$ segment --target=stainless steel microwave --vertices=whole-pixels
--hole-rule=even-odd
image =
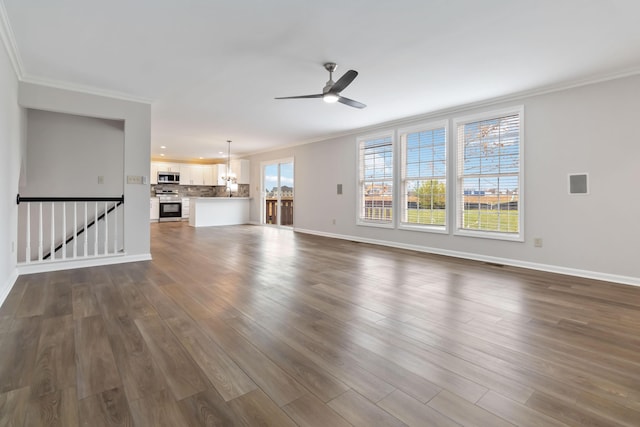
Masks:
[[[180,180],[180,173],[178,172],[158,172],[157,182],[160,184],[160,183],[171,184],[179,184]]]

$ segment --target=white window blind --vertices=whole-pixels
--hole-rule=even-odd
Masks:
[[[457,160],[458,192],[458,228],[462,230],[473,230],[508,235],[519,235],[521,226],[521,130],[522,112],[518,112],[457,124],[458,156]]]
[[[446,225],[446,181],[447,161],[446,124],[440,124],[433,127],[413,131],[401,132],[400,136],[402,148],[402,225],[426,225],[444,229]]]
[[[392,220],[393,200],[393,138],[389,135],[359,141],[359,187],[360,191],[359,204],[359,221],[372,223],[391,224]]]

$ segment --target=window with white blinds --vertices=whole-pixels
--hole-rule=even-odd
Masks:
[[[470,119],[460,119],[455,122],[457,134],[457,213],[458,231],[489,235],[499,238],[521,239],[522,233],[522,187],[522,131],[523,107],[514,110],[492,113]]]
[[[410,128],[412,129],[399,131],[402,153],[402,162],[401,181],[402,187],[401,226],[421,228],[427,230],[434,230],[445,231],[447,222],[447,181],[446,177],[447,169],[447,121]]]
[[[392,225],[393,215],[393,139],[391,135],[384,135],[373,137],[365,137],[358,140],[359,154],[359,224]]]

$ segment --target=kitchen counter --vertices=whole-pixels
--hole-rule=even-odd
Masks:
[[[250,197],[194,197],[190,199],[190,206],[189,225],[195,227],[245,224],[249,223]]]

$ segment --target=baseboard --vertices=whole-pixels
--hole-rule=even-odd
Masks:
[[[18,277],[18,273],[16,269],[13,269],[9,276],[5,282],[0,290],[0,306],[2,305],[9,294],[15,283]]]
[[[506,258],[496,257],[472,253],[448,250],[437,248],[406,244],[396,242],[364,238],[356,236],[338,234],[306,229],[295,228],[294,231],[297,232],[331,238],[353,241],[421,252],[491,263],[523,268],[540,271],[567,275],[640,287],[640,278],[612,274],[553,265],[536,263]]]
[[[79,268],[118,264],[125,263],[152,260],[150,252],[149,254],[131,255],[126,254],[115,256],[101,257],[79,260],[71,260],[39,263],[35,264],[19,264],[17,268],[18,275],[46,272],[65,270]]]

